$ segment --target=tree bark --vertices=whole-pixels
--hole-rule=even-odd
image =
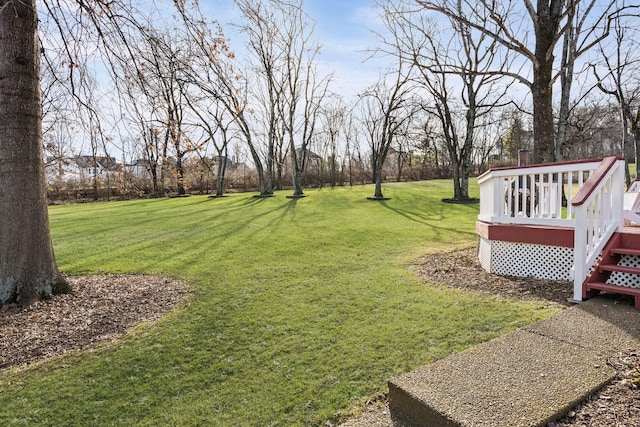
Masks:
[[[383,199],[384,197],[382,190],[382,177],[383,162],[375,162],[375,170],[373,174],[373,178],[375,187],[374,195],[374,199]]]
[[[635,178],[638,179],[639,175],[638,167],[640,164],[640,106],[637,106],[636,116],[632,123],[631,130],[634,139],[635,153],[636,174]]]
[[[535,39],[535,56],[532,87],[534,148],[533,157],[533,163],[552,163],[554,159],[555,137],[555,123],[553,115],[553,104],[552,83],[554,59],[553,51],[556,41],[564,0],[538,0],[537,9]]]
[[[549,83],[551,80],[551,63],[545,63],[535,65],[541,69],[534,73],[534,81],[532,89],[533,109],[533,128],[534,140],[533,161],[535,164],[546,163],[553,163],[553,158],[555,141],[554,134],[554,123],[552,99],[552,91]]]
[[[228,147],[225,143],[224,150],[223,154],[219,149],[218,156],[220,160],[218,163],[218,167],[216,177],[216,196],[221,198],[224,194],[226,172],[228,156]]]
[[[0,304],[15,302],[26,305],[55,293],[69,290],[68,285],[59,272],[55,260],[49,229],[43,159],[40,90],[40,55],[37,31],[37,18],[35,0],[27,0],[19,2],[14,1],[7,7],[0,7],[0,265]]]
[[[564,37],[561,66],[566,68],[562,73],[560,77],[561,85],[561,97],[556,138],[554,152],[554,161],[559,162],[563,160],[563,155],[562,150],[566,142],[566,138],[570,112],[570,98],[574,72],[575,46],[575,39],[574,28],[572,27],[567,32]]]
[[[306,150],[306,147],[303,143],[303,147],[301,148],[301,159],[298,158],[293,140],[291,137],[290,145],[291,169],[292,183],[294,192],[293,193],[293,197],[303,197],[304,193],[302,183],[303,176],[304,170],[304,165],[305,161],[304,156],[307,154],[302,150]]]

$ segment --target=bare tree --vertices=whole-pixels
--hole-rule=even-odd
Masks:
[[[311,23],[302,8],[302,3],[294,2],[283,6],[281,29],[278,33],[278,39],[274,40],[283,62],[283,68],[275,74],[283,74],[280,78],[283,82],[279,108],[288,150],[291,169],[291,178],[294,191],[292,197],[303,197],[303,177],[306,167],[309,146],[316,133],[318,115],[328,88],[329,79],[319,77],[317,71],[317,56],[320,50],[320,45],[312,39],[315,25]]]
[[[42,102],[42,118],[44,151],[46,171],[50,171],[57,181],[61,182],[64,178],[65,170],[74,156],[74,136],[78,124],[76,120],[77,115],[71,105],[72,101],[66,88],[58,83],[60,76],[53,74],[58,71],[49,66],[43,66],[41,74]]]
[[[163,69],[158,54],[164,49],[157,45],[158,38],[139,32],[135,37],[135,45],[131,49],[131,54],[135,54],[136,59],[131,61],[126,54],[117,55],[112,58],[112,66],[110,71],[114,77],[123,119],[127,126],[132,129],[137,129],[134,133],[139,141],[143,164],[151,178],[153,196],[159,196],[163,187],[163,177],[166,173],[169,138],[167,114],[167,108],[161,100],[163,98],[160,92],[162,84],[157,77],[163,78],[159,73]]]
[[[429,99],[423,104],[423,108],[438,119],[452,165],[454,189],[454,200],[469,200],[469,178],[472,168],[472,159],[475,131],[479,119],[505,104],[504,98],[509,86],[502,74],[509,57],[498,56],[496,40],[477,30],[462,20],[450,18],[447,26],[440,26],[426,15],[424,10],[415,10],[402,3],[388,4],[383,4],[385,21],[392,37],[384,43],[390,47],[390,53],[398,55],[405,61],[413,63],[418,76],[415,82],[429,94]],[[459,2],[455,7],[457,16],[466,13]]]
[[[530,64],[532,79],[528,78],[526,70],[507,69],[501,73],[516,79],[528,87],[532,95],[533,106],[534,162],[550,162],[554,160],[555,134],[555,120],[553,112],[553,84],[562,75],[568,77],[566,73],[576,60],[608,36],[610,21],[625,8],[616,8],[616,0],[612,0],[598,8],[585,7],[583,11],[584,15],[580,18],[578,6],[588,0],[559,0],[539,1],[534,5],[531,0],[510,0],[498,3],[488,0],[473,1],[435,0],[417,0],[417,3],[429,10],[437,12],[478,31],[493,39],[507,50],[517,53]],[[560,65],[556,62],[555,50],[567,32],[573,29],[577,21],[590,30],[584,34],[580,47],[566,57],[566,62]],[[635,5],[626,7],[636,9],[640,6]],[[461,4],[464,12],[460,13]]]
[[[287,3],[273,2],[268,6],[263,2],[256,0],[237,0],[236,3],[247,22],[241,26],[242,30],[248,37],[248,46],[256,61],[256,80],[253,87],[264,89],[260,95],[264,109],[265,143],[265,168],[264,172],[266,183],[262,196],[268,196],[273,195],[273,181],[278,145],[283,143],[284,135],[281,118],[283,93],[285,82],[281,71],[286,69],[286,51],[282,49],[281,41],[286,38],[281,31],[286,31]],[[254,161],[262,164],[261,160],[256,158]]]
[[[309,148],[318,134],[317,129],[320,120],[319,116],[322,110],[324,100],[327,93],[329,82],[329,78],[318,78],[315,63],[308,61],[306,76],[303,83],[304,93],[301,118],[295,133],[298,137],[299,143],[296,147],[294,133],[289,134],[291,138],[289,143],[292,174],[292,181],[294,192],[293,197],[300,197],[303,193],[303,179],[304,175],[307,170],[307,158],[310,153]]]
[[[416,124],[417,136],[413,142],[412,147],[421,153],[420,179],[425,179],[433,177],[433,171],[435,171],[437,177],[442,167],[442,158],[438,144],[438,139],[441,133],[437,124],[434,116],[424,111],[420,111],[416,116]]]
[[[343,123],[343,132],[345,144],[344,148],[343,163],[342,169],[348,168],[348,176],[349,186],[353,186],[354,182],[354,165],[356,162],[355,154],[357,150],[358,142],[358,136],[356,130],[356,126],[353,113],[350,110]]]
[[[382,192],[383,171],[385,161],[396,137],[411,119],[416,110],[417,104],[412,96],[413,84],[410,78],[410,67],[400,57],[397,68],[387,79],[383,77],[360,97],[360,118],[371,152],[371,160],[372,176],[375,187],[375,193],[371,199],[380,200],[385,198]]]
[[[42,109],[42,123],[46,165],[50,166],[54,162],[58,178],[63,175],[66,164],[73,155],[72,145],[73,141],[72,135],[77,125],[76,116],[71,97],[65,87],[58,82],[62,79],[60,67],[54,67],[51,63],[41,67]],[[41,58],[45,61],[51,60],[46,54]]]
[[[173,169],[176,182],[176,190],[179,195],[185,195],[184,178],[184,157],[194,149],[183,129],[185,117],[185,104],[183,87],[186,71],[184,65],[187,59],[191,57],[188,42],[168,32],[164,33],[151,33],[146,36],[147,48],[147,55],[142,56],[144,62],[139,66],[143,69],[144,79],[143,83],[152,91],[158,105],[158,111],[161,111],[161,124],[165,137],[164,147],[172,147],[175,158]]]
[[[218,105],[211,105],[211,111],[216,111],[215,116],[228,115],[249,149],[252,160],[256,169],[260,196],[271,196],[273,192],[272,174],[265,171],[265,165],[257,141],[257,135],[251,122],[253,111],[250,107],[249,94],[249,79],[246,73],[239,72],[235,57],[229,46],[221,28],[217,22],[206,20],[197,3],[189,3],[176,0],[174,3],[184,24],[193,53],[192,58],[184,65],[187,70],[185,81],[188,85],[196,86],[203,96],[210,98],[211,102]],[[222,106],[222,111],[217,107]]]
[[[474,144],[474,153],[475,159],[473,162],[477,168],[476,173],[479,174],[489,169],[491,158],[498,147],[500,136],[504,131],[503,129],[506,124],[501,118],[500,112],[494,112],[483,117],[480,126],[476,128],[475,132],[476,136]]]
[[[201,130],[203,143],[195,145],[195,151],[209,171],[216,179],[216,197],[223,197],[225,188],[225,178],[229,155],[229,145],[235,132],[232,128],[234,117],[229,117],[228,113],[225,108],[221,104],[213,102],[207,98],[197,97],[193,94],[185,93],[185,99],[192,113],[198,120],[186,125]],[[216,153],[213,164],[206,161],[206,156],[201,153],[203,147],[210,143],[213,145]],[[216,171],[212,170],[215,163]]]
[[[622,135],[620,131],[620,116],[619,107],[611,103],[603,103],[601,98],[574,108],[570,117],[563,157],[569,160],[577,160],[587,158],[600,158],[615,155],[620,155],[623,149]]]
[[[145,149],[149,163],[149,170],[154,175],[159,162],[163,180],[167,180],[169,173],[176,183],[176,192],[180,195],[185,194],[184,159],[194,148],[184,130],[185,112],[184,86],[186,79],[187,70],[185,65],[192,56],[190,45],[181,35],[145,27],[136,40],[136,46],[127,48],[136,56],[133,61],[123,53],[115,58],[112,72],[116,77],[121,94],[126,96],[125,108],[136,122],[145,143]],[[154,186],[154,193],[158,191],[157,182]],[[169,160],[170,152],[174,156]],[[168,171],[169,164],[173,169]],[[159,131],[161,138],[155,133]]]
[[[316,59],[320,46],[312,40],[313,26],[303,9],[301,1],[287,2],[283,1],[263,2],[256,0],[235,0],[246,21],[240,28],[248,37],[248,47],[255,61],[254,77],[252,86],[256,104],[262,106],[258,111],[264,131],[261,135],[263,139],[266,186],[264,195],[273,195],[274,177],[277,185],[281,186],[285,157],[290,158],[294,197],[302,196],[302,175],[305,168],[307,148],[315,133],[317,112],[327,89],[328,79],[317,76]]]
[[[331,187],[336,187],[336,181],[338,162],[337,163],[338,151],[338,140],[345,127],[345,122],[350,115],[347,111],[346,107],[343,102],[342,98],[336,96],[333,102],[323,108],[321,119],[323,126],[325,139],[329,147],[329,183]],[[345,135],[348,142],[352,142],[350,136]]]
[[[45,167],[58,181],[63,180],[66,168],[74,156],[73,144],[74,142],[72,135],[74,128],[73,124],[62,119],[57,119],[55,124],[49,126],[46,134],[43,134],[45,161]]]
[[[639,75],[640,69],[640,55],[637,48],[638,44],[638,24],[640,20],[637,16],[631,16],[626,21],[619,17],[615,20],[613,26],[614,37],[613,46],[599,45],[599,51],[602,64],[592,65],[593,72],[597,79],[597,86],[602,92],[615,98],[620,110],[620,119],[622,138],[622,151],[626,158],[627,152],[635,152],[635,161],[636,165],[640,164],[640,79]],[[626,172],[626,183],[630,184],[631,179],[627,165]]]
[[[143,75],[133,70],[123,69],[122,82],[116,86],[119,92],[119,99],[125,123],[133,129],[137,129],[137,137],[140,145],[139,149],[142,155],[143,164],[150,176],[152,186],[151,190],[154,196],[160,196],[160,182],[159,171],[165,160],[164,155],[167,151],[163,143],[167,141],[160,136],[162,132],[159,124],[161,120],[158,114],[159,105],[155,101],[155,96],[150,92],[145,84]]]
[[[132,5],[124,0],[120,2],[63,2],[48,0],[42,3],[44,12],[42,22],[47,22],[53,34],[41,48],[38,38],[38,18],[35,1],[0,0],[0,183],[0,210],[3,214],[0,221],[0,303],[16,301],[24,305],[53,293],[69,290],[68,285],[59,272],[54,257],[49,228],[44,177],[44,168],[42,144],[42,116],[40,92],[40,55],[57,48],[65,59],[58,64],[65,67],[69,91],[76,99],[81,97],[77,84],[84,77],[79,71],[80,58],[92,51],[91,46],[101,46],[104,61],[110,66],[112,58],[125,52],[133,62],[136,58],[130,47],[130,34],[142,31],[140,15]]]
[[[396,181],[399,182],[403,180],[403,172],[406,170],[405,167],[411,167],[412,163],[412,155],[410,147],[412,142],[416,137],[415,129],[412,122],[407,121],[401,130],[397,134],[395,145],[395,155]]]

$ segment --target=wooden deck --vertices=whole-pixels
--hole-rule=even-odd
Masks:
[[[640,234],[640,226],[624,226],[623,229],[623,233],[634,234]]]

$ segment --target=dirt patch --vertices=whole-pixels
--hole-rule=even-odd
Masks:
[[[188,291],[186,285],[179,281],[155,276],[131,275],[97,275],[99,276],[68,277],[73,293],[56,296],[50,299],[37,302],[26,309],[16,305],[0,306],[0,368],[4,369],[28,364],[75,350],[86,349],[103,342],[117,339],[138,324],[155,320],[165,315],[186,298]]]
[[[436,254],[418,259],[411,268],[424,282],[436,283],[468,291],[478,292],[489,295],[495,295],[520,300],[535,301],[546,301],[565,306],[571,305],[568,300],[573,296],[573,283],[566,281],[540,280],[542,279],[501,276],[487,273],[479,264],[476,254],[476,247],[453,252]]]
[[[549,423],[549,427],[584,426],[609,426],[640,427],[640,353],[635,352],[621,354],[617,357],[611,359],[607,362],[617,370],[617,375],[615,379],[569,412],[565,417],[553,423]]]

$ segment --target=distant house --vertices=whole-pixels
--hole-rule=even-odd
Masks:
[[[45,175],[47,180],[53,180],[57,178],[74,179],[91,179],[95,177],[102,178],[106,178],[107,173],[121,170],[122,166],[116,162],[115,158],[108,156],[79,155],[79,156],[61,159],[48,159],[45,168]]]
[[[242,175],[253,169],[250,166],[243,162],[239,162],[237,156],[230,156],[232,157],[224,156],[213,156],[212,159],[213,164],[217,166],[219,164],[226,161],[226,171]]]
[[[235,159],[234,157],[222,156],[213,156],[212,159],[213,164],[217,164],[226,162],[226,167],[232,169],[236,168],[235,167]]]
[[[75,157],[73,162],[70,163],[70,173],[78,175],[81,178],[92,178],[96,177],[101,178],[105,178],[108,172],[113,172],[120,170],[121,166],[117,163],[115,158],[108,156],[101,156],[81,155]]]
[[[140,158],[133,161],[134,162],[124,164],[123,167],[124,171],[134,176],[139,178],[150,177],[151,175],[151,163],[148,159],[144,159]]]
[[[305,160],[306,164],[305,168],[308,175],[317,175],[322,169],[323,162],[323,158],[319,155],[308,149],[306,151],[306,158]],[[284,167],[283,169],[285,174],[290,174],[291,168],[291,160],[289,152],[284,160]],[[299,160],[302,156],[302,148],[296,148],[296,155]]]

